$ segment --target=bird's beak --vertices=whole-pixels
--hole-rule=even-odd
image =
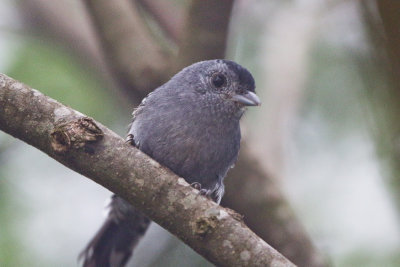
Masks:
[[[254,93],[250,91],[246,91],[248,92],[244,94],[235,94],[232,98],[233,100],[238,102],[246,106],[257,106],[261,105],[261,102],[258,96]]]

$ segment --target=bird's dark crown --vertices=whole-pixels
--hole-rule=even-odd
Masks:
[[[234,62],[229,60],[216,60],[223,63],[232,71],[237,74],[239,80],[239,84],[246,85],[246,89],[250,91],[255,92],[255,82],[253,77],[249,71],[245,68]]]

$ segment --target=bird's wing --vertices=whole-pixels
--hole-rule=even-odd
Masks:
[[[129,125],[129,129],[128,134],[125,140],[126,142],[136,147],[138,147],[137,143],[135,143],[134,135],[133,135],[131,130],[133,123],[137,117],[141,112],[145,106],[147,99],[154,93],[152,92],[148,94],[134,110],[132,113],[132,120],[130,124]]]

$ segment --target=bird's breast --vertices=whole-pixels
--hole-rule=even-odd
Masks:
[[[144,120],[140,123],[134,124],[135,130],[135,138],[139,138],[139,148],[144,152],[185,179],[190,183],[197,182],[201,183],[203,187],[214,187],[216,182],[224,177],[227,171],[236,160],[239,148],[240,138],[239,122],[233,122],[228,125],[217,124],[211,120],[204,117],[200,118],[187,118],[183,113],[182,116],[174,119],[153,118],[152,121]]]

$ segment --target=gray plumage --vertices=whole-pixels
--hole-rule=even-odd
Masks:
[[[128,135],[128,141],[161,164],[167,167],[190,183],[200,187],[202,193],[219,203],[224,192],[223,178],[237,160],[241,138],[239,121],[243,114],[246,106],[253,106],[261,104],[254,92],[255,86],[253,77],[246,69],[231,61],[225,60],[210,60],[196,63],[184,69],[173,77],[166,83],[147,96],[133,113],[133,120]],[[89,244],[82,254],[85,266],[124,266],[130,256],[135,245],[144,233],[150,221],[122,199],[114,196],[109,217],[102,228]],[[129,238],[116,238],[124,232],[131,233]],[[127,222],[134,217],[136,222]]]

